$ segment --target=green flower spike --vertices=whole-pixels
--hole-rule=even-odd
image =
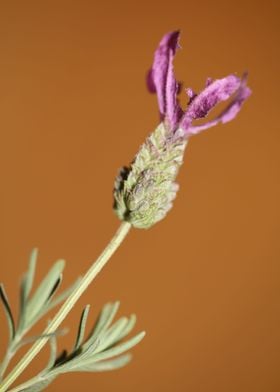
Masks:
[[[129,222],[136,228],[148,228],[160,220],[163,219],[172,206],[172,202],[176,196],[176,193],[179,187],[175,181],[179,168],[183,162],[183,156],[187,141],[183,133],[178,130],[175,134],[169,131],[162,122],[154,132],[147,139],[140,149],[135,159],[129,168],[123,168],[116,180],[114,193],[115,199],[115,210],[119,218]]]

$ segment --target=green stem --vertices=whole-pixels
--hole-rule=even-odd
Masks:
[[[2,379],[5,372],[14,354],[14,351],[11,351],[9,347],[1,363],[0,368],[0,380]]]
[[[123,222],[119,228],[115,235],[96,261],[91,266],[82,279],[79,285],[76,289],[68,298],[57,313],[43,333],[44,334],[50,334],[56,331],[56,330],[62,322],[83,293],[101,270],[120,245],[128,233],[131,227],[131,224],[127,222]],[[40,340],[36,341],[30,349],[19,362],[3,381],[0,385],[0,392],[5,392],[8,388],[17,378],[29,364],[32,360],[40,351],[50,338],[47,337]]]
[[[16,334],[10,344],[2,361],[1,360],[0,369],[0,381],[1,381],[7,368],[8,367],[11,360],[14,356],[17,351],[18,347],[18,343],[21,339],[23,335],[20,335]]]

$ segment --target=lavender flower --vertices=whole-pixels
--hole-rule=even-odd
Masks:
[[[173,60],[178,48],[179,32],[175,31],[167,34],[163,37],[155,53],[153,65],[148,73],[147,82],[149,91],[157,94],[161,123],[143,144],[131,165],[122,169],[116,180],[114,192],[114,208],[120,219],[130,222],[136,228],[148,228],[163,218],[172,206],[172,202],[179,187],[175,182],[179,167],[183,162],[184,151],[190,136],[198,133],[219,123],[225,123],[233,119],[239,111],[243,103],[249,96],[251,92],[246,85],[246,75],[241,79],[234,75],[230,75],[224,78],[215,80],[208,78],[204,90],[197,94],[190,88],[186,89],[189,99],[186,110],[182,109],[177,98],[181,89],[181,85],[175,79],[173,67]],[[220,102],[228,100],[232,98],[229,104],[216,118],[201,125],[195,125],[193,121],[206,117],[211,110]]]

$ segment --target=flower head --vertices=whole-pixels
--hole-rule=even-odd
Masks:
[[[184,151],[190,136],[215,125],[220,122],[225,123],[233,119],[239,111],[243,103],[249,96],[251,92],[246,85],[246,75],[241,79],[234,75],[230,75],[221,79],[214,80],[207,78],[206,86],[198,95],[190,88],[186,89],[189,99],[187,108],[183,111],[177,98],[182,86],[175,79],[173,67],[173,60],[178,48],[179,32],[175,31],[167,34],[163,37],[155,53],[153,65],[148,73],[147,82],[149,91],[157,94],[161,122],[154,132],[147,138],[130,166],[122,169],[115,182],[114,195],[114,208],[120,219],[130,222],[134,227],[143,228],[148,228],[163,218],[172,206],[178,187],[175,181],[179,168],[183,162]],[[194,121],[205,117],[217,104],[231,98],[230,104],[215,118],[201,125],[195,125]]]

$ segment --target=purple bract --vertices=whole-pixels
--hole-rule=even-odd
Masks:
[[[182,129],[187,137],[213,126],[220,122],[224,123],[233,119],[239,111],[243,103],[250,95],[251,91],[246,85],[246,74],[241,79],[234,75],[230,75],[224,78],[215,80],[208,78],[204,90],[197,94],[191,89],[185,89],[189,97],[189,102],[185,112],[181,107],[178,100],[178,96],[181,86],[175,79],[173,67],[173,60],[177,50],[179,47],[178,43],[180,34],[178,30],[167,34],[163,37],[155,53],[153,65],[148,74],[147,83],[149,91],[157,94],[160,116],[170,130],[175,132],[178,128]],[[193,125],[193,120],[206,117],[211,110],[219,103],[228,99],[233,98],[228,105],[216,118],[201,125]]]

